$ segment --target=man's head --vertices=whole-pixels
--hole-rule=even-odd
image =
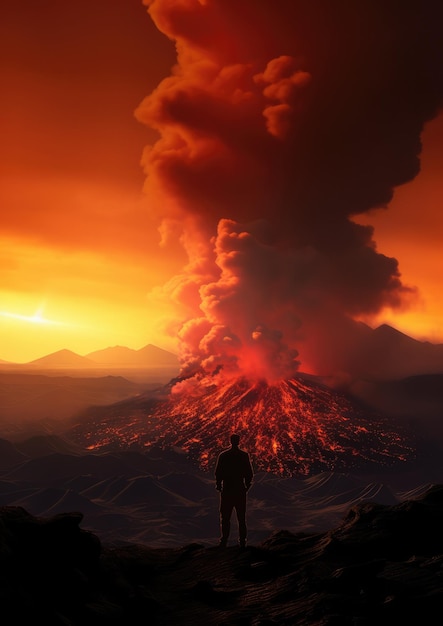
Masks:
[[[240,440],[240,436],[237,434],[232,434],[230,438],[231,445],[234,447],[238,447],[239,445]]]

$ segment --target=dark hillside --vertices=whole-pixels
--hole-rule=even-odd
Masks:
[[[443,595],[443,486],[433,486],[421,498],[390,506],[367,502],[351,508],[339,527],[324,533],[294,535],[284,530],[274,533],[263,543],[241,550],[237,547],[221,548],[190,544],[177,548],[154,549],[141,544],[113,547],[102,544],[97,536],[81,528],[82,513],[67,513],[48,518],[35,518],[18,506],[0,508],[1,593],[3,625],[38,622],[53,626],[87,626],[155,624],[165,626],[189,624],[200,625],[272,625],[283,624],[304,626],[422,624],[435,624]]]

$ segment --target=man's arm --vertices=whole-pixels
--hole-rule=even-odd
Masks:
[[[220,492],[222,488],[222,482],[223,478],[222,467],[223,464],[221,455],[219,455],[217,461],[215,470],[216,488]]]
[[[244,477],[246,490],[249,490],[250,487],[252,482],[253,476],[253,470],[249,455],[250,454],[246,453],[245,461],[245,475]]]

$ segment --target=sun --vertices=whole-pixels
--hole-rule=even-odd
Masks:
[[[30,316],[12,312],[6,311],[0,311],[0,316],[6,318],[33,324],[62,326],[66,324],[62,322],[48,319],[42,316],[42,310],[38,310],[34,315]]]

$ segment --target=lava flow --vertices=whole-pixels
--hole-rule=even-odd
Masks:
[[[255,470],[267,472],[282,476],[304,476],[323,471],[362,470],[376,466],[390,467],[412,459],[415,454],[411,435],[401,432],[383,416],[359,406],[355,400],[318,382],[311,377],[299,376],[272,383],[260,379],[252,382],[245,377],[222,379],[215,377],[191,378],[179,382],[167,396],[148,395],[107,407],[87,421],[74,427],[72,434],[77,441],[92,451],[137,448],[178,448],[203,469],[212,471],[219,451],[229,445],[229,436],[233,431],[241,434],[241,446],[250,453]]]
[[[412,451],[405,437],[392,429],[382,417],[363,411],[344,395],[301,376],[271,384],[263,380],[252,383],[245,378],[230,379],[222,383],[207,378],[200,380],[196,392],[188,390],[172,394],[166,402],[160,404],[148,415],[145,445],[177,446],[184,450],[204,468],[210,469],[221,449],[227,446],[230,432],[240,433],[242,447],[250,453],[255,469],[282,475],[306,475],[316,471],[356,468],[370,462],[385,466],[410,458]]]

